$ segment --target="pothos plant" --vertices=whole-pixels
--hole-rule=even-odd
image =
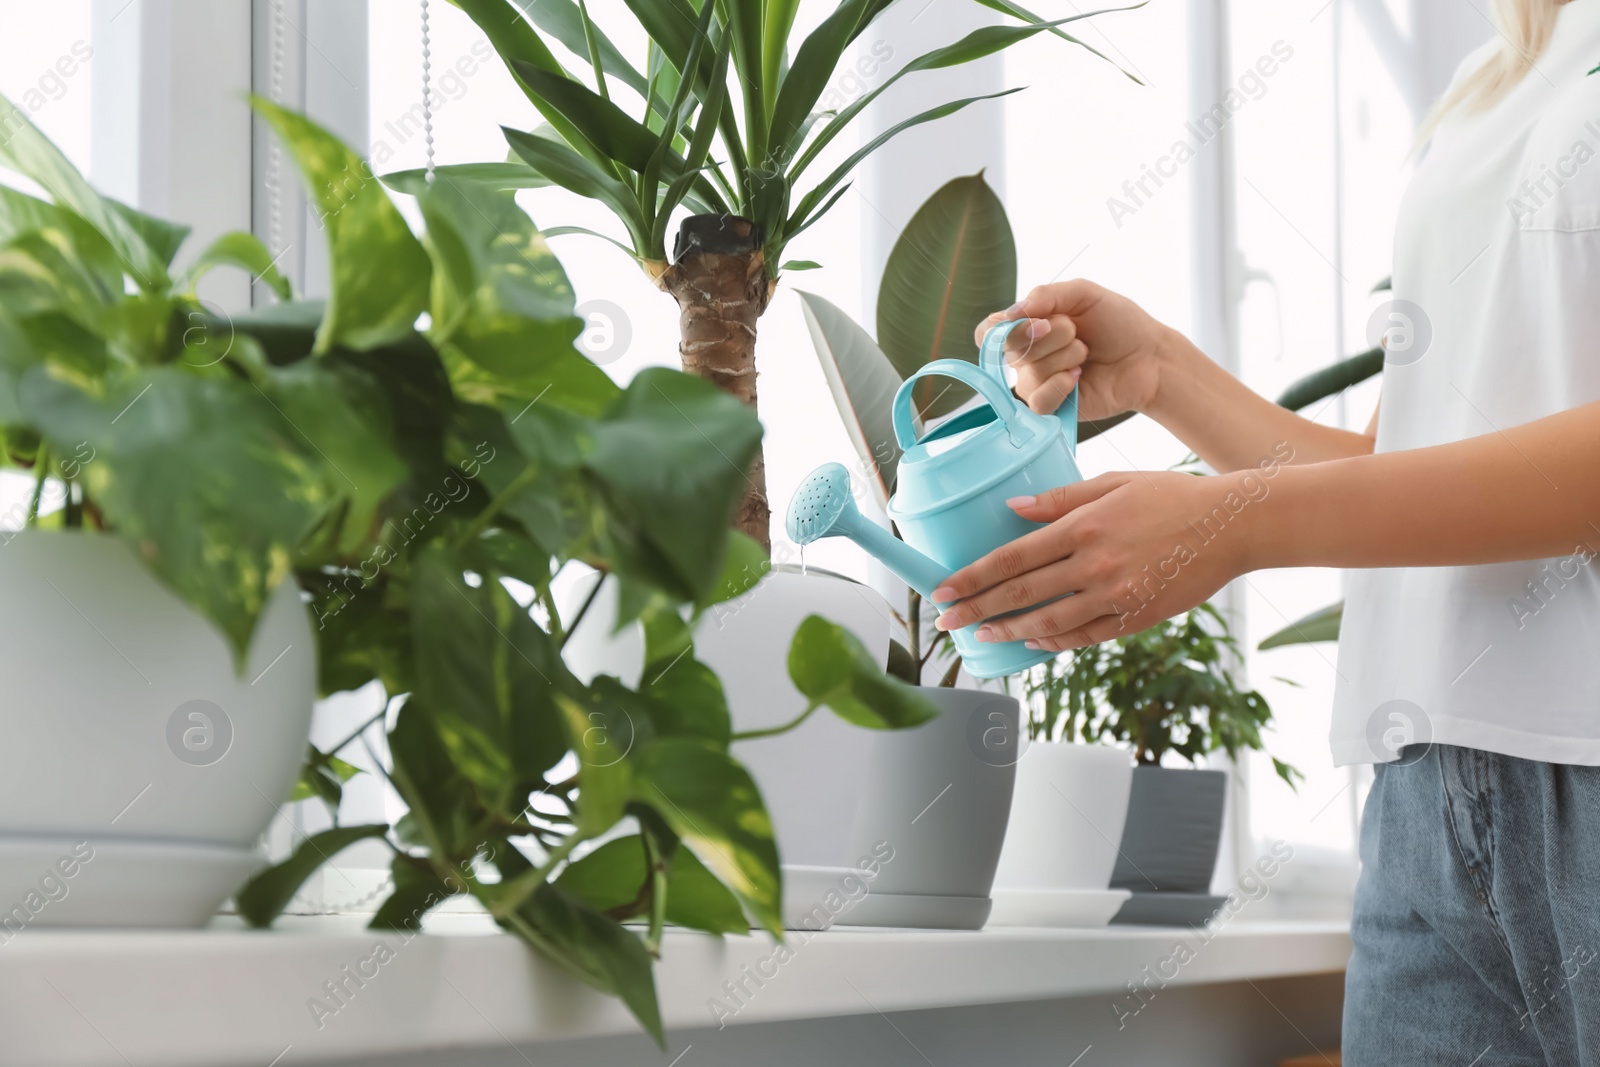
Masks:
[[[719,679],[693,653],[696,614],[754,584],[765,557],[729,523],[762,431],[752,411],[707,383],[675,370],[648,369],[622,389],[571,345],[582,329],[566,275],[510,192],[450,176],[412,186],[427,232],[418,238],[360,157],[308,119],[258,100],[255,105],[300,165],[328,242],[331,288],[326,302],[297,302],[254,237],[231,233],[174,274],[185,231],[100,196],[17,108],[0,100],[0,163],[44,188],[47,200],[0,186],[0,456],[37,478],[29,521],[123,538],[168,586],[212,620],[242,656],[267,594],[282,581],[299,580],[316,616],[320,686],[325,694],[381,684],[386,708],[338,747],[310,751],[301,790],[329,802],[336,820],[235,894],[241,916],[268,925],[317,866],[357,840],[382,840],[392,852],[392,890],[372,921],[376,928],[411,928],[443,899],[470,893],[502,927],[581,981],[621,998],[649,1032],[663,1039],[651,965],[668,922],[723,934],[757,925],[781,935],[781,877],[770,820],[752,778],[728,751],[735,734]],[[878,728],[917,725],[934,713],[911,689],[888,678],[847,631],[813,616],[794,635],[787,666],[811,713],[824,705],[855,724]],[[647,667],[637,686],[606,675],[582,683],[563,663],[562,648],[594,596],[568,619],[557,610],[550,584],[567,563],[582,563],[616,586],[621,618],[644,626]],[[353,766],[338,757],[348,744],[377,742],[377,766],[409,809],[395,825],[337,825],[337,804]],[[199,276],[222,264],[244,268],[282,298],[267,310],[231,318],[209,314],[194,294]],[[64,506],[41,515],[45,484],[59,486]]]
[[[800,0],[625,0],[636,30],[650,42],[642,70],[620,52],[581,0],[451,0],[480,26],[547,125],[531,132],[506,130],[511,151],[528,168],[523,184],[551,183],[598,201],[614,212],[627,234],[619,243],[681,307],[681,363],[753,407],[757,398],[755,355],[757,328],[782,270],[816,267],[815,262],[782,260],[785,247],[838,203],[859,163],[900,132],[1013,90],[950,101],[889,126],[815,181],[804,180],[828,148],[874,100],[907,74],[962,65],[1047,31],[1096,53],[1061,26],[1105,12],[1089,12],[1045,23],[1011,0],[973,0],[1024,24],[985,26],[952,43],[911,59],[870,91],[840,106],[828,99],[830,83],[846,50],[891,6],[892,0],[841,0],[816,28],[791,46]],[[764,466],[757,450],[737,515],[738,528],[766,547],[769,519]],[[679,207],[686,211],[669,261],[665,239]],[[577,57],[574,71],[555,56],[553,42]],[[618,105],[625,94],[639,98],[636,117]],[[498,181],[518,181],[501,166],[492,165]]]
[[[1231,669],[1240,652],[1223,615],[1209,602],[1147,629],[1086,648],[1035,668],[1018,680],[1029,712],[1029,737],[1034,740],[1109,742],[1130,749],[1139,765],[1159,765],[1169,752],[1192,763],[1207,753],[1222,751],[1235,760],[1241,751],[1266,749],[1260,732],[1272,721],[1271,707],[1259,692],[1240,688]],[[1292,788],[1303,775],[1291,765],[1271,756],[1275,772]]]

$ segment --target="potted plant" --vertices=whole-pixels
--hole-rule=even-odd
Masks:
[[[1006,683],[1019,689],[1026,716],[1026,738],[1021,748],[1013,810],[995,879],[993,923],[1004,925],[1098,927],[1111,921],[1131,895],[1127,888],[1112,888],[1112,878],[1125,828],[1134,773],[1133,761],[1126,749],[1086,741],[1082,734],[1082,707],[1069,702],[1070,667],[1056,659]]]
[[[7,744],[0,888],[23,905],[4,933],[32,923],[201,923],[258,862],[254,843],[301,771],[301,792],[336,806],[352,768],[338,754],[357,742],[383,747],[378,764],[410,811],[394,825],[334,825],[237,890],[237,909],[251,923],[268,924],[321,862],[358,840],[382,841],[393,853],[392,884],[373,926],[405,930],[447,897],[470,893],[506,928],[575,977],[619,997],[660,1041],[651,962],[669,921],[718,932],[780,926],[778,859],[759,792],[727,749],[732,733],[718,678],[692,655],[692,616],[746,587],[742,562],[755,548],[728,530],[743,479],[724,457],[753,455],[761,428],[747,408],[680,371],[648,371],[621,389],[571,346],[581,329],[565,275],[511,195],[465,181],[431,181],[418,190],[427,235],[416,238],[361,159],[304,117],[256,102],[303,169],[328,240],[331,290],[325,302],[294,302],[261,246],[246,234],[224,237],[179,277],[170,271],[183,231],[100,197],[10,105],[0,161],[52,192],[51,202],[0,188],[0,418],[7,461],[31,469],[36,486],[19,533],[9,522],[0,563],[13,596],[1,652],[14,695],[3,711]],[[568,625],[552,607],[550,579],[570,559],[598,568],[648,629],[652,664],[671,664],[635,688],[605,676],[579,683],[560,660]],[[802,623],[789,650],[789,672],[815,709],[827,706],[863,726],[912,726],[931,712],[838,627],[817,616]],[[391,697],[383,713],[336,747],[306,752],[312,697],[376,683]],[[217,264],[240,265],[276,289],[283,303],[233,319],[206,314],[193,297],[194,280]]]
[[[1108,920],[1128,894],[1107,889],[1127,804],[1131,765],[1125,753],[1110,748],[1071,743],[1076,736],[1043,729],[1037,716],[1030,719],[1028,738],[1019,740],[1021,712],[1013,698],[955,689],[962,667],[946,632],[935,630],[917,592],[908,589],[900,640],[891,645],[890,670],[908,681],[939,686],[930,695],[958,722],[964,714],[974,724],[967,742],[983,763],[1016,766],[1009,827],[987,838],[992,849],[974,869],[992,879],[992,922],[1031,925],[1099,925]],[[876,313],[876,339],[828,301],[807,292],[799,294],[820,362],[858,456],[856,469],[881,509],[892,493],[900,451],[889,419],[890,401],[906,377],[938,357],[977,360],[973,331],[985,315],[1015,299],[1016,243],[1003,205],[981,173],[952,180],[933,194],[911,218],[886,263]],[[953,417],[973,395],[964,386],[919,391],[914,401],[920,419]],[[907,747],[912,735],[904,735],[876,748]],[[1084,422],[1080,435],[1091,438],[1102,428]]]
[[[853,842],[857,849],[887,833],[886,827],[918,826],[915,845],[901,848],[864,906],[858,905],[847,922],[894,924],[912,914],[927,925],[981,926],[991,912],[991,891],[1012,802],[1020,727],[1019,703],[1008,695],[957,686],[962,666],[946,633],[936,630],[916,591],[907,589],[905,610],[896,614],[897,638],[888,645],[888,670],[921,690],[941,710],[938,720],[893,738],[871,737],[864,792],[858,801]],[[879,291],[876,340],[840,309],[815,294],[800,292],[802,307],[825,377],[856,452],[855,477],[882,509],[891,495],[900,451],[890,423],[890,403],[905,377],[938,357],[977,360],[974,327],[990,311],[1015,299],[1016,249],[1004,208],[981,173],[948,182],[916,211],[890,253]],[[925,391],[915,397],[919,420],[955,413],[972,393],[954,384],[944,392]]]
[[[684,369],[711,381],[753,407],[757,398],[755,346],[759,322],[783,270],[817,267],[817,263],[783,260],[787,245],[836,204],[860,162],[899,133],[1005,92],[951,101],[899,122],[866,143],[817,181],[801,181],[820,155],[881,94],[906,74],[969,63],[1046,31],[1098,54],[1061,27],[1101,11],[1044,22],[1010,0],[975,0],[1023,24],[984,27],[908,62],[880,85],[836,111],[817,111],[842,56],[889,6],[892,0],[843,0],[814,30],[790,48],[798,0],[695,5],[688,0],[625,0],[650,47],[643,70],[624,57],[582,4],[522,4],[507,0],[454,0],[482,29],[547,125],[531,132],[505,130],[512,151],[536,181],[552,183],[605,204],[625,227],[626,239],[617,242],[681,308],[681,355]],[[767,546],[769,518],[764,466],[757,451],[737,516],[738,529]],[[635,119],[612,102],[613,90],[626,88],[644,99],[643,114]],[[666,246],[667,232],[680,206],[690,212],[679,226],[670,263]],[[568,70],[551,49],[553,40],[579,60],[582,77]]]
[[[0,668],[8,687],[0,721],[0,862],[0,940],[37,925],[200,925],[258,862],[256,842],[290,788],[304,754],[315,689],[314,631],[294,580],[294,561],[335,552],[390,473],[381,465],[360,469],[360,490],[339,471],[352,445],[379,431],[369,412],[351,403],[332,364],[280,369],[256,358],[258,350],[206,325],[194,286],[213,267],[244,268],[284,295],[288,290],[261,245],[247,234],[227,234],[178,272],[172,265],[188,231],[99,195],[18,107],[0,97],[0,167],[35,183],[47,199],[0,185],[0,465],[32,480],[27,498],[0,517]],[[326,441],[319,451],[297,426]]]
[[[1224,900],[1208,894],[1221,842],[1227,778],[1222,770],[1162,766],[1169,754],[1191,762],[1218,751],[1235,760],[1243,750],[1264,750],[1261,730],[1271,722],[1272,710],[1258,691],[1242,689],[1232,676],[1239,650],[1220,611],[1206,603],[1189,612],[1140,632],[1082,649],[1074,657],[1047,665],[1029,684],[1038,698],[1038,729],[1089,742],[1110,742],[1130,751],[1135,763],[1127,815],[1109,885],[1133,893],[1112,922],[1202,925]],[[1292,787],[1301,775],[1293,767],[1273,757],[1275,772]]]
[[[288,365],[343,358],[369,374],[361,395],[394,429],[383,443],[400,466],[400,480],[336,557],[305,560],[298,573],[316,614],[323,692],[382,685],[388,706],[369,723],[383,750],[376,763],[408,810],[395,824],[339,825],[306,839],[286,860],[254,877],[235,898],[250,923],[269,924],[315,868],[357,840],[382,840],[393,852],[391,890],[372,921],[375,928],[414,929],[428,911],[453,896],[470,895],[499,925],[578,979],[619,997],[659,1043],[663,1037],[651,970],[668,923],[719,933],[782,929],[780,859],[760,791],[728,747],[737,739],[719,677],[694,654],[696,618],[747,589],[759,548],[729,526],[761,428],[748,407],[681,371],[647,369],[621,389],[571,345],[581,329],[566,275],[510,192],[454,174],[409,184],[427,228],[419,241],[359,157],[303,117],[257,102],[302,169],[328,233],[333,291],[325,309],[283,309],[245,324]],[[854,726],[912,727],[932,714],[912,689],[892,680],[848,632],[815,614],[801,621],[788,648],[787,674],[807,702],[796,723],[827,706]],[[635,683],[602,673],[580,680],[563,655],[603,588],[615,587],[623,619],[642,626],[647,672]],[[301,780],[337,814],[344,746],[371,741],[364,729],[327,751],[312,750]],[[575,611],[559,609],[551,584],[569,562],[590,567],[599,577]],[[372,315],[390,323],[374,341]]]

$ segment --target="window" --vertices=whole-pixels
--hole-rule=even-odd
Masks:
[[[877,274],[902,221],[944,180],[983,168],[1004,198],[1018,238],[1020,286],[1081,275],[1131,295],[1270,397],[1306,373],[1368,347],[1369,287],[1388,273],[1393,225],[1417,119],[1464,53],[1491,32],[1472,5],[1392,0],[1162,0],[1080,24],[1077,32],[1144,85],[1071,45],[1044,34],[980,65],[911,76],[882,99],[883,113],[904,113],[970,93],[1027,85],[1026,91],[904,135],[863,169],[850,193],[791,249],[828,269],[786,276],[761,324],[760,365],[770,496],[778,507],[818,461],[851,453],[816,362],[794,289],[814,290],[871,327]],[[148,0],[73,0],[47,5],[7,4],[0,50],[0,89],[106,189],[209,230],[249,227],[291,253],[282,264],[312,293],[324,269],[291,166],[280,160],[285,198],[275,203],[266,184],[271,146],[239,103],[245,86],[303,109],[365,149],[379,174],[425,164],[420,10],[416,0],[287,0],[241,5],[189,3],[180,19]],[[1307,570],[1252,575],[1227,593],[1252,681],[1276,708],[1271,750],[1307,773],[1297,794],[1277,781],[1264,757],[1246,761],[1234,849],[1246,854],[1279,837],[1343,872],[1353,872],[1354,829],[1367,774],[1329,768],[1326,733],[1338,662],[1332,644],[1255,652],[1260,639],[1341,595],[1337,573]],[[451,4],[432,2],[433,140],[440,165],[504,158],[500,125],[531,130],[540,121],[473,22]],[[676,365],[677,309],[618,248],[587,236],[551,239],[573,282],[602,365],[620,381],[649,365]],[[972,0],[917,0],[892,7],[859,48],[892,60],[862,81],[841,68],[836,92],[858,95],[898,64],[994,16]],[[1084,446],[1084,471],[1169,468],[1186,449],[1149,420],[1138,420]],[[556,188],[521,194],[536,222],[621,233],[604,208]],[[1309,413],[1328,424],[1364,428],[1378,396],[1376,380]],[[646,43],[622,0],[590,0],[589,7],[626,54],[641,56]],[[866,561],[842,541],[813,546],[808,562],[867,578]],[[354,705],[318,720],[331,740],[366,712]],[[0,510],[27,496],[28,480],[0,474]],[[814,26],[834,5],[806,0],[799,28]],[[814,170],[821,174],[856,146],[843,137]]]
[[[85,0],[74,3],[43,5],[9,4],[4,16],[6,32],[0,35],[0,93],[59,145],[76,166],[88,173],[91,165],[91,121],[95,67],[90,4]],[[14,514],[10,509],[19,504],[26,508],[32,489],[32,480],[13,470],[0,473],[0,514]],[[12,173],[0,173],[0,181],[38,196],[44,192]],[[52,501],[45,499],[40,506],[52,510]]]

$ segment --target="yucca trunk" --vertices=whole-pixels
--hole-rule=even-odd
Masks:
[[[750,220],[735,216],[701,215],[684,220],[676,240],[673,264],[660,276],[658,285],[674,296],[680,307],[680,354],[683,370],[708,380],[755,409],[758,395],[755,355],[758,319],[767,307],[772,289],[758,227]],[[747,487],[735,515],[735,527],[770,551],[769,534],[770,508],[767,497],[763,454],[758,452],[747,474]]]

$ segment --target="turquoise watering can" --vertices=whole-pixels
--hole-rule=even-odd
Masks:
[[[1018,516],[1004,501],[1082,480],[1076,462],[1078,392],[1075,388],[1055,415],[1037,415],[1012,395],[1004,376],[1004,342],[1011,330],[1027,319],[997,324],[984,337],[978,365],[955,359],[936,359],[913,373],[897,391],[890,414],[901,453],[895,492],[887,508],[904,541],[863,517],[855,507],[848,472],[838,463],[823,465],[806,478],[791,500],[786,525],[791,539],[801,545],[829,536],[843,536],[855,541],[923,596],[932,601],[932,592],[951,574],[997,548],[1041,526]],[[977,678],[1005,677],[1052,659],[1057,653],[1027,649],[1023,642],[987,643],[976,640],[977,623],[951,633],[968,673]],[[986,403],[949,420],[918,439],[911,397],[917,382],[932,375],[953,378],[973,388]]]

